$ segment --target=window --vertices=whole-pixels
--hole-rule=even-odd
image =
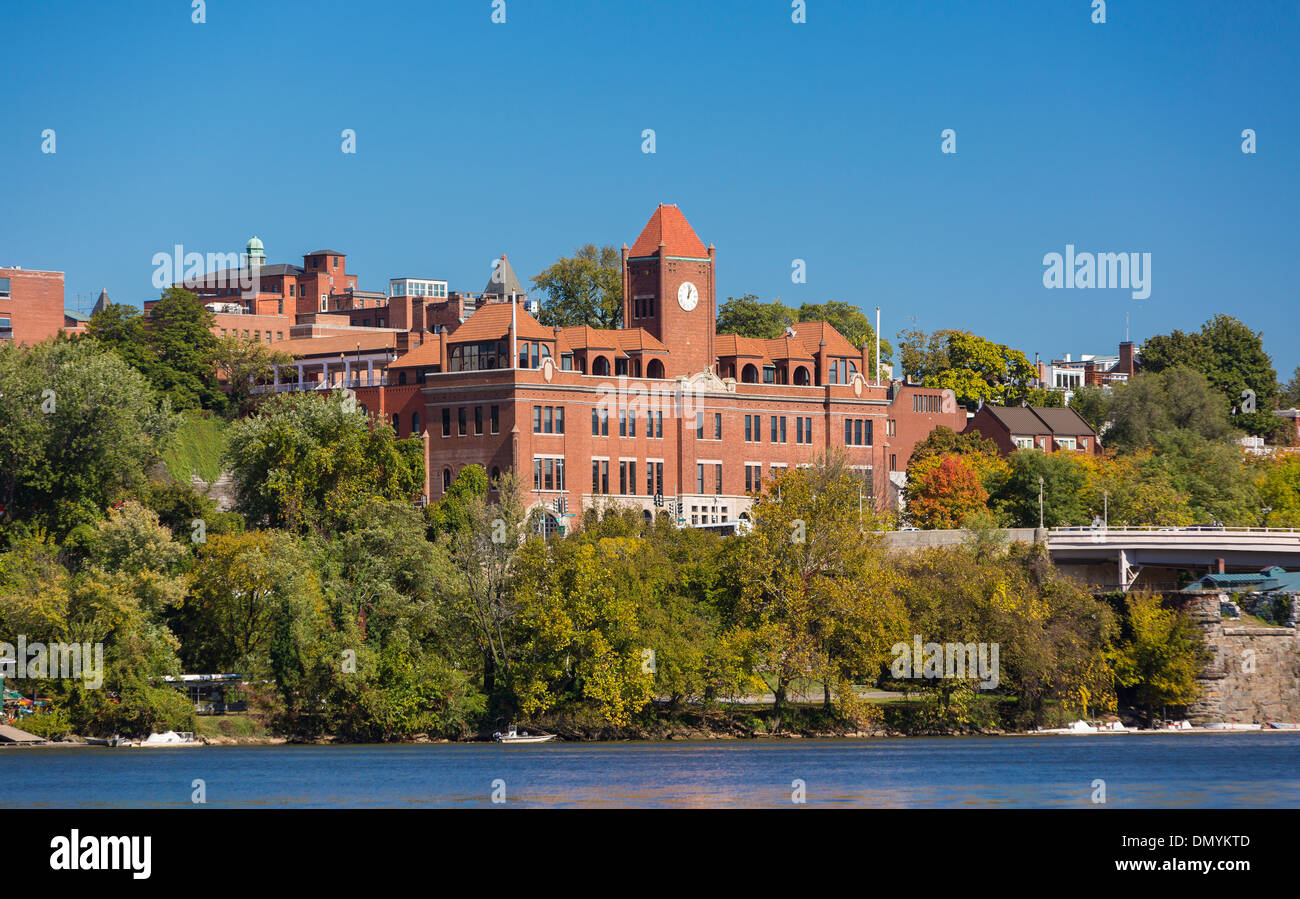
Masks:
[[[544,433],[555,433],[555,408],[551,406],[546,406],[543,410],[543,427]]]
[[[745,489],[746,493],[758,492],[761,488],[761,471],[762,467],[760,463],[747,463],[745,466]]]
[[[813,440],[813,421],[812,417],[805,417],[804,420],[805,444],[812,444]]]
[[[829,372],[829,383],[834,385],[839,383],[839,360],[837,359],[832,361]]]
[[[442,436],[447,437],[451,436],[451,412],[450,408],[442,408]]]
[[[744,438],[745,442],[753,442],[752,416],[748,415],[744,415]]]
[[[1079,449],[1083,451],[1088,451],[1088,438],[1084,437],[1079,437]]]
[[[659,438],[663,438],[663,412],[659,411],[651,412],[647,410],[647,437]]]
[[[797,425],[796,432],[796,444],[804,444],[804,423],[805,419],[802,417],[797,417],[796,420]]]
[[[562,371],[573,371],[573,358],[572,354],[566,353],[561,355],[561,365],[560,367]]]
[[[1029,436],[1013,436],[1012,439],[1017,449],[1027,450],[1033,448],[1033,439]]]
[[[499,412],[499,407],[493,404],[490,408],[490,434],[498,434],[500,425]]]
[[[887,419],[887,432],[886,436],[891,437],[896,436],[897,432],[896,427],[896,420],[892,419]]]
[[[564,478],[564,459],[551,457],[535,457],[533,462],[534,482],[534,489],[540,491],[564,491],[565,487]]]
[[[873,422],[868,419],[845,419],[844,426],[845,445],[852,446],[868,446],[872,444],[872,434]]]
[[[654,462],[648,461],[646,471],[647,476],[646,493],[652,495],[662,495],[663,491],[663,461]]]
[[[722,493],[723,485],[723,467],[721,463],[715,463],[715,493]]]
[[[787,441],[786,418],[785,416],[781,416],[779,420],[780,426],[779,430],[780,436],[780,443],[785,444]]]
[[[620,470],[620,489],[619,491],[621,495],[635,495],[636,491],[636,462],[633,460],[620,460],[619,466]]]
[[[484,421],[483,416],[483,406],[476,406],[474,410],[475,426],[475,435],[480,436],[484,433],[483,428]]]
[[[394,432],[398,433],[400,428],[399,419],[399,413],[393,413],[391,417],[391,421]]]
[[[696,412],[695,421],[696,439],[702,440],[704,436],[704,412]]]
[[[323,293],[320,297],[320,312],[327,312],[327,296]]]
[[[776,369],[774,365],[765,365],[762,372],[763,378],[763,383],[770,384],[775,383],[776,377]]]
[[[444,494],[450,488],[452,481],[452,476],[450,468],[444,468],[442,476]]]
[[[704,463],[697,463],[697,493],[703,494],[704,490]]]
[[[542,406],[533,406],[533,433],[542,433]]]
[[[420,436],[419,413],[414,411],[411,416],[411,436]]]
[[[592,414],[592,436],[608,436],[609,432],[608,411],[602,408],[597,408],[593,407]]]
[[[593,459],[592,464],[592,494],[609,494],[609,461]]]
[[[1073,437],[1057,437],[1056,442],[1058,449],[1075,450],[1076,448],[1076,439]]]
[[[714,439],[718,440],[722,439],[722,413],[715,413],[714,420]]]
[[[461,406],[458,410],[458,436],[462,437],[467,435],[467,409]]]
[[[629,360],[626,358],[619,358],[615,360],[615,374],[624,376],[628,375],[628,364]]]
[[[778,429],[778,416],[770,416],[770,442],[775,443],[779,442],[778,439],[779,434]]]

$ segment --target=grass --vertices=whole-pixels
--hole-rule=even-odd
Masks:
[[[194,412],[186,412],[170,446],[163,455],[163,461],[172,479],[182,484],[190,484],[192,475],[196,474],[208,484],[216,480],[221,471],[220,460],[226,444],[226,423],[217,417]]]
[[[196,736],[245,738],[270,736],[269,732],[256,717],[245,714],[227,714],[225,715],[201,715],[196,717]]]

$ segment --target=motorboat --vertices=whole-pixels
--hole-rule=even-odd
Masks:
[[[530,734],[526,731],[518,731],[516,725],[511,725],[505,733],[497,732],[493,734],[493,739],[498,743],[527,744],[544,743],[556,738],[554,734]]]

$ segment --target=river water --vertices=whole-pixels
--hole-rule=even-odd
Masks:
[[[190,806],[200,779],[208,807],[491,807],[494,794],[509,807],[789,807],[802,795],[810,807],[1092,807],[1104,780],[1106,805],[1134,807],[1300,807],[1300,733],[1175,734],[1150,735],[1042,736],[716,742],[552,744],[519,746],[488,744],[232,747],[157,749],[0,749],[0,807],[105,808]]]

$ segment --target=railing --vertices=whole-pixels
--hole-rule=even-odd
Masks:
[[[277,384],[269,384],[255,385],[250,389],[253,394],[338,390],[343,388],[354,389],[366,387],[388,386],[390,382],[388,375],[377,375],[373,378],[368,377],[345,379],[340,379],[333,381],[303,381],[301,384],[295,381],[288,381]]]
[[[1050,535],[1094,534],[1114,532],[1129,534],[1151,534],[1174,533],[1196,534],[1207,533],[1274,534],[1300,534],[1300,528],[1252,527],[1233,527],[1213,525],[1191,525],[1189,526],[1166,526],[1162,527],[1140,526],[1102,526],[1098,527],[1086,526],[1055,527],[1048,530]]]

